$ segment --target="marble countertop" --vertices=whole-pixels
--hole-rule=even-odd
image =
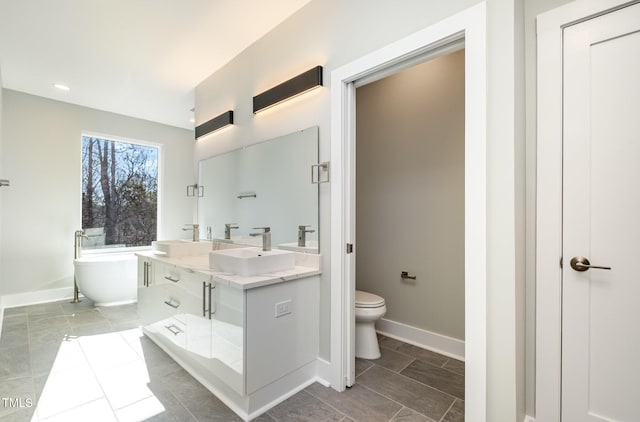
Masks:
[[[295,280],[321,274],[319,267],[320,259],[320,255],[316,254],[295,253],[295,267],[288,270],[273,272],[252,276],[242,276],[224,272],[209,268],[209,254],[188,255],[177,257],[168,257],[164,254],[160,252],[151,250],[136,253],[137,256],[150,258],[165,264],[173,265],[179,268],[187,271],[200,273],[212,277],[215,282],[220,284],[227,285],[243,290],[252,289],[277,283]]]

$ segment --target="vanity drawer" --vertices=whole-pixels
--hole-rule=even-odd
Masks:
[[[209,302],[209,287],[211,283],[209,276],[195,273],[191,273],[184,270],[169,270],[165,276],[166,282],[164,286],[167,298],[163,301],[164,305],[173,308],[173,315],[189,314],[197,316],[203,316]],[[213,296],[213,291],[210,295]]]
[[[196,296],[201,296],[202,292],[202,286],[203,282],[207,284],[212,282],[212,277],[202,274],[195,273],[191,273],[183,271],[181,275],[181,281],[179,284],[181,288],[185,290],[188,294]],[[215,285],[215,282],[212,283]]]
[[[167,284],[162,287],[162,298],[161,296],[162,303],[157,305],[162,307],[165,311],[171,315],[185,311],[185,306],[186,302],[183,291],[178,286],[171,284]]]
[[[160,277],[159,283],[165,284],[168,283],[177,283],[181,280],[182,271],[176,267],[172,265],[163,265],[162,271],[159,271],[159,279]]]

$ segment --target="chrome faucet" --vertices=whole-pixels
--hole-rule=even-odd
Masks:
[[[306,245],[306,233],[312,233],[316,231],[314,230],[307,230],[306,228],[311,226],[305,225],[299,225],[298,228],[298,246],[301,247],[305,247]]]
[[[262,244],[263,242],[262,250],[265,251],[270,251],[271,249],[271,238],[270,227],[255,227],[252,229],[259,229],[264,231],[261,231],[263,232],[253,233],[248,234],[253,237],[258,236],[262,236]]]
[[[199,224],[188,224],[181,230],[186,231],[192,230],[193,232],[193,236],[192,238],[193,242],[197,242],[199,239]]]
[[[236,224],[238,223],[229,223],[225,224],[225,235],[224,239],[226,240],[230,240],[231,238],[231,229],[237,229],[240,227]]]

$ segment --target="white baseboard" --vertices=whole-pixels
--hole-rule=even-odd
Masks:
[[[523,421],[524,422],[535,422],[535,418],[534,418],[530,416],[526,415]]]
[[[332,368],[331,363],[321,358],[317,358],[317,377],[316,381],[326,387],[331,387],[331,383],[327,380],[331,379],[331,372]]]
[[[376,329],[380,334],[423,348],[463,361],[465,360],[465,345],[464,341],[401,323],[383,318],[376,323]]]
[[[16,307],[56,301],[69,299],[73,298],[73,286],[53,289],[5,295],[0,298],[0,308],[11,308]]]

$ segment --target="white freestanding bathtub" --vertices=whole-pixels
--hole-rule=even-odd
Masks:
[[[112,254],[90,255],[82,256],[74,260],[75,276],[79,291],[86,297],[95,302],[95,306],[111,306],[137,302],[137,257],[132,253],[110,253]]]

